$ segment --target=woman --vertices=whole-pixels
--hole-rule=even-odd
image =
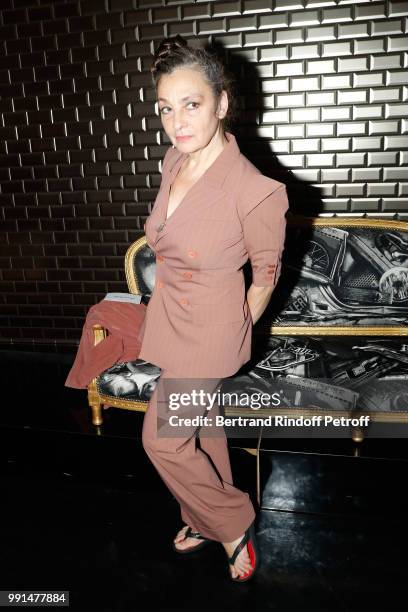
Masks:
[[[156,51],[152,73],[162,125],[173,146],[168,148],[163,161],[161,186],[152,211],[145,224],[147,242],[156,254],[156,274],[155,285],[146,314],[144,337],[140,357],[162,368],[160,382],[167,386],[167,392],[158,384],[150,400],[143,424],[142,441],[149,458],[180,505],[182,519],[185,524],[174,540],[174,549],[182,554],[197,550],[211,541],[221,542],[227,554],[231,579],[242,582],[252,578],[258,563],[254,527],[255,511],[247,493],[233,486],[226,436],[209,425],[185,427],[182,434],[171,434],[168,425],[169,391],[192,391],[198,379],[205,392],[215,392],[224,377],[231,376],[250,359],[252,326],[265,310],[280,274],[288,204],[285,187],[282,183],[266,177],[241,154],[234,136],[223,128],[230,117],[234,100],[224,66],[216,57],[202,49],[193,49],[179,36],[164,40]],[[242,267],[249,257],[252,265],[253,281],[246,296]],[[195,415],[209,415],[209,406],[202,402]],[[177,414],[193,414],[190,403]],[[211,417],[219,410],[216,404],[211,409]]]

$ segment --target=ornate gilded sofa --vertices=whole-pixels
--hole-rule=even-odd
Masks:
[[[270,303],[253,330],[253,357],[235,376],[223,380],[221,390],[225,392],[250,393],[278,390],[282,401],[278,407],[262,407],[255,409],[248,405],[224,404],[225,416],[273,417],[277,414],[305,418],[317,415],[336,418],[346,416],[357,419],[359,415],[370,415],[370,427],[379,427],[377,437],[382,437],[381,427],[392,425],[398,437],[398,426],[408,422],[408,222],[368,218],[312,218],[289,215],[281,275]],[[94,425],[102,424],[102,408],[115,407],[144,412],[160,373],[160,369],[139,359],[129,363],[115,364],[92,381],[87,389]],[[146,304],[154,287],[155,269],[155,255],[143,236],[129,247],[124,260],[129,292],[141,295]],[[351,424],[348,431],[356,443],[363,439],[365,427]],[[144,387],[137,385],[138,368],[151,375]],[[102,341],[106,332],[99,326],[94,326],[95,343]],[[250,265],[248,261],[244,270],[246,282],[250,283]]]

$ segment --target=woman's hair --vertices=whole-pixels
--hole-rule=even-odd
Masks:
[[[203,48],[195,48],[188,46],[187,41],[178,34],[174,38],[164,38],[155,52],[153,62],[151,68],[151,73],[154,86],[157,88],[160,78],[164,74],[170,74],[176,69],[183,67],[193,68],[198,67],[213,91],[214,96],[217,101],[223,90],[226,90],[228,97],[228,109],[225,117],[220,121],[225,132],[237,118],[237,99],[235,93],[235,83],[232,74],[228,72],[222,61],[213,53]]]

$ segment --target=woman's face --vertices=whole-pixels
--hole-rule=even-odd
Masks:
[[[165,74],[160,78],[157,89],[158,106],[164,130],[174,146],[184,153],[190,153],[206,146],[214,135],[228,109],[228,97],[226,91],[222,91],[220,99],[216,100],[210,86],[203,77],[199,70],[191,68],[178,68],[171,74]],[[189,138],[179,140],[178,136],[189,136]]]

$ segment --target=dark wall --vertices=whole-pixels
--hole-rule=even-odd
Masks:
[[[160,184],[160,161],[168,145],[155,106],[149,70],[153,50],[164,35],[182,34],[192,44],[213,40],[223,46],[226,59],[240,78],[241,121],[235,133],[242,150],[263,172],[288,183],[292,211],[307,214],[333,214],[407,219],[408,213],[407,124],[407,2],[383,2],[263,0],[235,2],[152,2],[140,0],[85,0],[81,2],[2,0],[0,33],[1,195],[1,343],[55,343],[61,347],[78,342],[87,309],[110,291],[127,291],[124,270],[124,255],[129,245],[143,234],[142,228]]]

